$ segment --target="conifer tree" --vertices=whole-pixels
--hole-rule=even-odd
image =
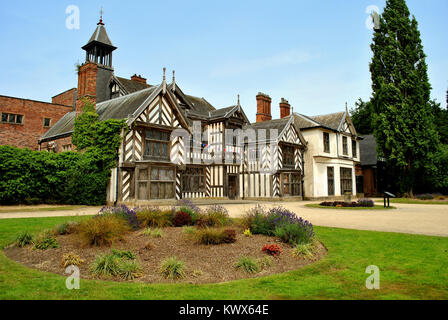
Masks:
[[[372,46],[373,56],[370,66],[372,80],[373,96],[371,101],[372,105],[374,131],[377,141],[379,156],[387,159],[388,166],[396,173],[397,192],[412,194],[421,175],[430,175],[436,173],[435,156],[440,147],[439,139],[434,123],[434,116],[431,109],[430,88],[425,57],[417,22],[414,16],[411,17],[405,0],[387,0],[384,11],[379,20],[379,28],[375,30]]]

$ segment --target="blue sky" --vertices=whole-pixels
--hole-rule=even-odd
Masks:
[[[93,32],[99,17],[99,10],[103,5],[106,28],[112,41],[118,48],[114,54],[115,75],[129,77],[135,73],[147,77],[150,83],[161,83],[162,68],[175,69],[177,81],[185,93],[204,97],[218,108],[235,104],[239,93],[244,108],[251,121],[255,120],[256,106],[255,96],[260,91],[271,95],[273,118],[279,118],[278,104],[282,97],[288,99],[296,112],[313,115],[342,111],[346,102],[352,107],[359,97],[367,100],[372,92],[368,66],[371,58],[370,46],[373,32],[365,27],[367,6],[374,5],[383,8],[386,0],[248,1],[201,1],[197,0],[183,1],[105,1],[33,1],[16,0],[1,3],[0,18],[0,94],[49,101],[53,95],[78,85],[74,64],[85,60],[85,54],[81,49]],[[445,95],[448,84],[448,45],[446,31],[448,27],[448,0],[407,0],[408,6],[418,20],[429,67],[430,80],[433,87],[432,96],[445,106]],[[80,8],[80,30],[66,29],[66,7],[73,4]]]

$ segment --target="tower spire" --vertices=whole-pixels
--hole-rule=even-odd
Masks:
[[[166,67],[164,67],[163,70],[163,79],[162,86],[163,94],[167,93],[166,92]]]
[[[100,20],[98,24],[99,25],[104,25],[103,20],[103,16],[104,10],[103,12],[103,7],[101,7],[100,12]]]
[[[176,85],[175,74],[175,70],[173,70],[173,76],[172,85],[173,89],[172,89],[174,93]]]

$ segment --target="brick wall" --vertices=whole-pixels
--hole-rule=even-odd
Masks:
[[[41,150],[54,151],[52,152],[58,153],[66,151],[73,151],[76,149],[75,148],[72,144],[71,136],[67,137],[66,137],[48,142],[45,142],[41,144]]]
[[[23,115],[23,120],[22,124],[17,124],[3,123],[0,118],[0,145],[10,145],[22,148],[26,148],[38,150],[38,140],[49,128],[44,126],[44,118],[50,119],[50,127],[52,126],[67,113],[73,110],[73,106],[67,106],[17,98],[4,96],[0,96],[0,115],[3,113]]]
[[[52,104],[56,104],[69,106],[73,106],[76,99],[77,88],[73,88],[60,94],[53,97],[52,100]]]

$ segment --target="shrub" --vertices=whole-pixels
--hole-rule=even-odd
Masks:
[[[121,260],[119,264],[119,274],[122,279],[127,280],[133,280],[142,276],[143,276],[142,268],[138,262],[134,260],[133,261],[127,260]]]
[[[128,251],[122,251],[113,249],[111,254],[106,254],[97,256],[90,269],[94,274],[98,276],[113,277],[119,276],[125,280],[132,280],[139,277],[143,275],[141,265],[135,260],[136,256],[132,252]]]
[[[156,207],[144,207],[136,209],[137,217],[139,223],[142,227],[161,228],[167,227],[172,225],[173,216],[173,212],[170,210],[163,211]]]
[[[80,224],[79,229],[79,234],[85,245],[94,246],[106,246],[111,245],[114,241],[121,240],[124,234],[130,230],[130,228],[127,224],[123,223],[122,219],[115,216],[107,215],[100,215],[87,220],[85,220]]]
[[[188,235],[193,235],[196,231],[196,229],[194,227],[190,226],[186,226],[184,227],[183,228],[183,232]]]
[[[55,227],[54,232],[55,235],[67,235],[75,233],[78,231],[79,223],[80,222],[67,222],[65,223],[59,224],[59,225]]]
[[[421,195],[416,195],[416,198],[420,200],[433,200],[434,198],[434,196],[430,194],[419,194]]]
[[[265,258],[259,259],[259,264],[261,269],[265,269],[271,267],[273,263],[273,257],[271,256],[267,256],[263,257]]]
[[[224,226],[229,225],[231,221],[228,213],[227,209],[222,206],[218,205],[214,205],[207,208],[205,214],[199,218],[204,220],[206,226],[213,227]]]
[[[312,225],[306,221],[302,222],[304,223],[300,223],[290,224],[286,223],[280,226],[275,229],[275,236],[279,238],[284,242],[292,245],[303,244],[309,243],[314,235]]]
[[[362,198],[364,199],[359,199],[357,203],[358,203],[358,206],[363,207],[374,207],[375,205],[374,201],[370,199]]]
[[[238,269],[242,270],[247,273],[249,274],[253,274],[257,273],[261,271],[261,268],[259,263],[256,259],[249,257],[241,256],[238,260],[235,265],[235,268]]]
[[[176,213],[173,220],[173,225],[176,227],[182,227],[186,225],[190,225],[192,224],[192,220],[191,215],[185,212],[180,211]]]
[[[31,234],[27,231],[23,231],[18,235],[13,243],[15,246],[22,248],[33,243],[33,235]]]
[[[305,244],[297,244],[293,250],[293,256],[308,258],[313,258],[315,255],[315,247],[313,243],[309,243]]]
[[[179,210],[179,212],[183,212],[189,214],[191,218],[191,223],[194,224],[200,219],[200,214],[195,212],[190,209],[185,207],[181,207]]]
[[[118,276],[120,273],[120,267],[119,262],[120,258],[112,254],[106,254],[97,256],[95,260],[91,266],[91,272],[97,276],[106,276],[104,277]]]
[[[156,238],[160,238],[164,235],[163,234],[162,230],[157,228],[155,229],[147,228],[143,233],[144,235],[149,236]]]
[[[280,246],[276,244],[272,244],[268,245],[264,245],[262,249],[262,251],[269,255],[276,257],[280,255],[283,252]]]
[[[84,263],[84,260],[78,255],[72,252],[64,254],[63,255],[61,263],[62,267],[65,268],[71,265],[78,266],[79,266]]]
[[[53,248],[59,248],[60,246],[55,237],[50,231],[47,230],[38,235],[34,241],[34,249],[43,250],[45,250]]]
[[[227,243],[232,243],[236,241],[236,231],[232,229],[207,228],[203,228],[196,231],[193,235],[197,243],[207,245],[217,245]]]
[[[201,209],[197,206],[190,200],[186,199],[182,199],[177,202],[177,206],[181,208],[180,212],[184,208],[185,208],[191,211],[196,214],[200,214],[201,213]]]
[[[133,210],[124,205],[120,205],[122,206],[112,207],[104,207],[100,210],[99,215],[102,216],[113,216],[124,219],[132,229],[137,230],[140,226],[140,225],[138,221],[136,212]]]
[[[223,231],[223,237],[222,239],[224,243],[232,243],[236,242],[236,237],[237,235],[235,230],[231,229],[226,229],[224,230]]]
[[[128,250],[121,250],[113,249],[111,254],[119,258],[124,258],[130,260],[134,260],[137,258],[135,254],[132,251]]]
[[[160,268],[160,272],[165,278],[170,279],[176,280],[177,279],[181,279],[185,277],[184,265],[183,261],[179,260],[175,257],[171,257],[171,258],[166,259],[161,263]]]
[[[247,211],[245,215],[242,218],[241,222],[242,226],[250,230],[253,227],[255,219],[258,216],[264,216],[266,215],[266,211],[264,207],[258,204],[255,207]]]
[[[312,238],[314,235],[312,224],[307,221],[297,217],[294,213],[284,208],[280,207],[273,208],[266,212],[263,207],[257,206],[248,212],[243,219],[244,224],[249,227],[251,232],[255,234],[261,234],[269,236],[278,236],[285,242],[296,241],[296,237],[301,241],[306,241],[307,238]]]

